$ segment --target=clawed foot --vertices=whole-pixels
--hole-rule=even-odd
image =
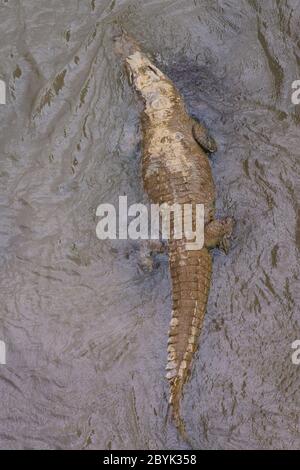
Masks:
[[[143,270],[142,271],[148,272],[152,272],[154,267],[154,261],[152,257],[150,256],[143,256],[145,257],[140,257],[139,263],[139,267]]]
[[[154,268],[154,258],[156,254],[160,253],[164,253],[166,250],[166,245],[159,240],[151,240],[147,241],[142,241],[141,243],[139,257],[139,265],[142,270],[148,272],[152,272]]]
[[[232,234],[234,223],[234,219],[230,217],[227,217],[221,220],[214,220],[207,225],[205,229],[205,247],[210,248],[218,247],[222,249],[227,255],[229,250],[230,244],[229,240]]]
[[[228,254],[230,246],[230,238],[232,234],[234,223],[234,219],[230,217],[228,217],[224,219],[219,222],[223,225],[224,234],[219,244],[219,248],[223,250],[226,255]]]

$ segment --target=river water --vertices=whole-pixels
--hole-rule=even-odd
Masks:
[[[1,149],[0,192],[0,339],[6,343],[6,365],[0,365],[0,447],[23,449],[210,449],[299,448],[300,367],[292,363],[292,342],[300,338],[299,317],[299,138],[300,107],[291,103],[292,82],[300,78],[299,23],[300,2],[295,0],[202,0],[160,1],[98,0],[32,1],[0,0],[0,78],[7,83],[7,104],[0,107]],[[136,100],[113,51],[112,37],[116,27],[124,27],[172,79],[182,93],[190,113],[204,120],[220,146],[211,163],[218,193],[217,208],[219,216],[232,215],[237,222],[229,256],[215,251],[213,281],[199,348],[184,395],[182,410],[189,441],[180,438],[167,416],[168,383],[164,380],[167,335],[171,306],[171,288],[166,257],[160,255],[152,272],[144,272],[139,265],[139,244],[125,241],[100,241],[95,234],[97,206],[102,202],[117,203],[119,195],[128,195],[129,203],[145,200],[140,177],[140,147],[139,114]]]

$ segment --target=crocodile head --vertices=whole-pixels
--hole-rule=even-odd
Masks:
[[[129,56],[138,51],[141,51],[139,46],[135,40],[125,32],[122,30],[121,34],[117,34],[113,37],[114,43],[114,49],[116,54],[124,60]]]
[[[164,117],[172,108],[174,103],[174,99],[177,93],[174,87],[170,81],[149,59],[140,49],[140,48],[134,40],[124,32],[122,35],[115,38],[115,50],[123,59],[129,82],[142,96],[146,104],[146,112],[157,119],[159,116]]]
[[[115,52],[123,59],[126,71],[128,75],[129,83],[135,86],[136,89],[141,92],[144,87],[152,86],[160,80],[164,76],[150,61],[147,56],[143,53],[135,40],[124,31],[122,34],[114,37],[115,47]]]

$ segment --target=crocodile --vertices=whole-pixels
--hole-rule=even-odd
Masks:
[[[208,155],[217,150],[217,145],[203,124],[188,114],[182,96],[172,82],[150,59],[141,49],[134,39],[123,33],[114,38],[116,52],[122,56],[129,81],[138,94],[143,104],[141,120],[142,134],[142,173],[144,188],[151,202],[157,204],[204,204],[204,244],[201,249],[188,249],[185,237],[178,239],[170,238],[167,243],[172,289],[172,301],[173,305],[167,349],[167,377],[170,390],[169,401],[174,421],[178,429],[185,433],[184,422],[181,417],[180,406],[184,386],[190,375],[193,356],[197,348],[199,335],[202,327],[210,288],[212,269],[211,249],[219,247],[227,253],[234,220],[229,217],[219,220],[215,218],[215,190]]]

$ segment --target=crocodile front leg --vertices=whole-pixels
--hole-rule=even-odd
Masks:
[[[195,119],[193,119],[192,122],[192,133],[194,138],[197,142],[203,149],[205,151],[209,153],[213,153],[213,152],[217,151],[217,144],[215,140],[211,137],[208,131],[204,125]]]

